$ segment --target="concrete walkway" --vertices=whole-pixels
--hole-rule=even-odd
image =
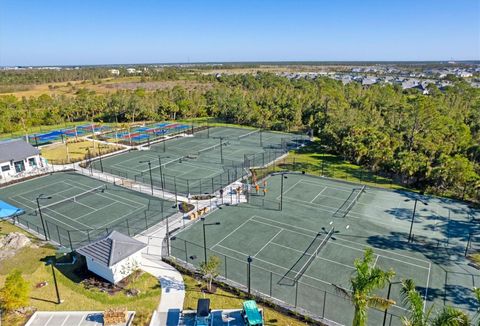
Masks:
[[[162,325],[163,326],[177,326],[179,322],[181,313],[183,309],[183,304],[185,296],[185,288],[182,276],[175,268],[162,261],[160,257],[143,254],[142,269],[158,278],[161,284],[162,292],[159,305],[153,315],[150,324],[152,326]]]

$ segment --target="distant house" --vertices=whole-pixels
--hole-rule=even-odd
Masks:
[[[141,266],[141,252],[147,245],[117,231],[113,231],[105,237],[89,244],[76,250],[80,254],[85,256],[88,269],[92,272],[110,282],[115,284],[129,275]]]
[[[472,73],[465,71],[459,71],[458,73],[457,71],[457,75],[458,77],[467,78],[472,77],[473,75]]]
[[[109,72],[113,75],[117,75],[117,77],[120,73],[121,72],[117,69],[110,69]]]
[[[132,74],[136,73],[137,72],[135,68],[128,68],[126,69],[127,73]]]
[[[366,77],[368,78],[363,78],[362,81],[362,86],[369,86],[377,83],[377,79],[372,77]]]
[[[40,167],[44,167],[44,162],[40,156],[40,151],[28,143],[23,140],[9,140],[7,141],[0,142],[0,179],[8,179],[12,177],[15,177],[23,173],[32,172]]]

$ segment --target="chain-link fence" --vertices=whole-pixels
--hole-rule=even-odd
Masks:
[[[171,257],[194,272],[202,261],[216,255],[220,260],[220,264],[217,270],[219,274],[218,280],[248,293],[248,285],[252,294],[273,302],[293,311],[299,312],[319,321],[327,320],[346,325],[352,324],[354,310],[349,297],[351,291],[347,289],[340,290],[333,284],[307,276],[301,280],[294,279],[274,271],[256,265],[255,258],[250,266],[248,262],[235,258],[235,251],[230,256],[210,249],[206,249],[201,245],[173,236],[170,241]],[[392,306],[387,312],[373,309],[369,310],[369,321],[376,325],[402,325],[401,318],[405,311],[402,307]],[[340,294],[346,292],[347,296]]]

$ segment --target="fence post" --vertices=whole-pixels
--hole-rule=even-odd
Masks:
[[[87,229],[87,234],[88,242],[91,243],[90,232],[91,231]]]
[[[190,194],[189,180],[187,178],[186,182],[187,186],[187,195]]]
[[[214,189],[214,179],[212,176],[211,181],[212,185],[212,189],[211,193],[213,194],[215,190]]]
[[[146,229],[148,229],[148,221],[146,211],[144,211],[145,221],[146,225]]]
[[[130,230],[129,226],[128,219],[124,220],[126,221],[127,229],[128,236],[130,236]]]
[[[224,256],[224,264],[225,272],[225,276],[226,280],[228,278],[227,273],[227,269],[228,271],[227,266],[227,256]]]
[[[69,240],[70,247],[73,252],[73,248],[70,232],[70,230],[67,230],[67,232]]]
[[[298,281],[295,281],[295,306],[294,304],[295,308],[297,307],[298,293]]]
[[[188,265],[188,255],[187,248],[187,244],[186,240],[182,240],[184,241],[185,257],[185,261]]]
[[[273,273],[274,272],[270,271],[270,285],[269,292],[271,298],[272,296],[272,283]]]
[[[326,297],[327,293],[328,292],[324,291],[324,297],[322,311],[322,318],[325,318],[325,313],[326,301]]]
[[[57,234],[60,246],[61,244],[62,246],[61,239],[61,238],[58,225],[54,225],[56,226]]]

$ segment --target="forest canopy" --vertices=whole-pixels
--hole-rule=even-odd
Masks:
[[[178,85],[168,90],[147,91],[143,89],[125,90],[102,94],[80,87],[73,96],[62,95],[50,96],[45,94],[35,97],[19,99],[12,95],[0,96],[0,132],[7,133],[22,130],[27,131],[30,126],[46,125],[77,121],[131,122],[146,120],[186,119],[200,117],[215,117],[226,122],[284,131],[305,131],[311,128],[319,140],[329,151],[357,164],[365,166],[375,171],[400,176],[406,183],[438,193],[479,199],[480,149],[480,90],[460,81],[451,86],[441,90],[432,85],[429,90],[430,95],[424,95],[419,92],[402,90],[400,86],[390,85],[373,85],[366,88],[357,83],[346,84],[326,78],[292,80],[269,73],[223,75],[217,78],[211,75],[197,74],[182,75],[177,70],[168,70],[164,74],[147,77],[156,80],[182,78],[195,79],[200,82],[210,82],[213,86],[203,89],[189,89]],[[104,77],[102,73],[97,73],[98,78]]]

